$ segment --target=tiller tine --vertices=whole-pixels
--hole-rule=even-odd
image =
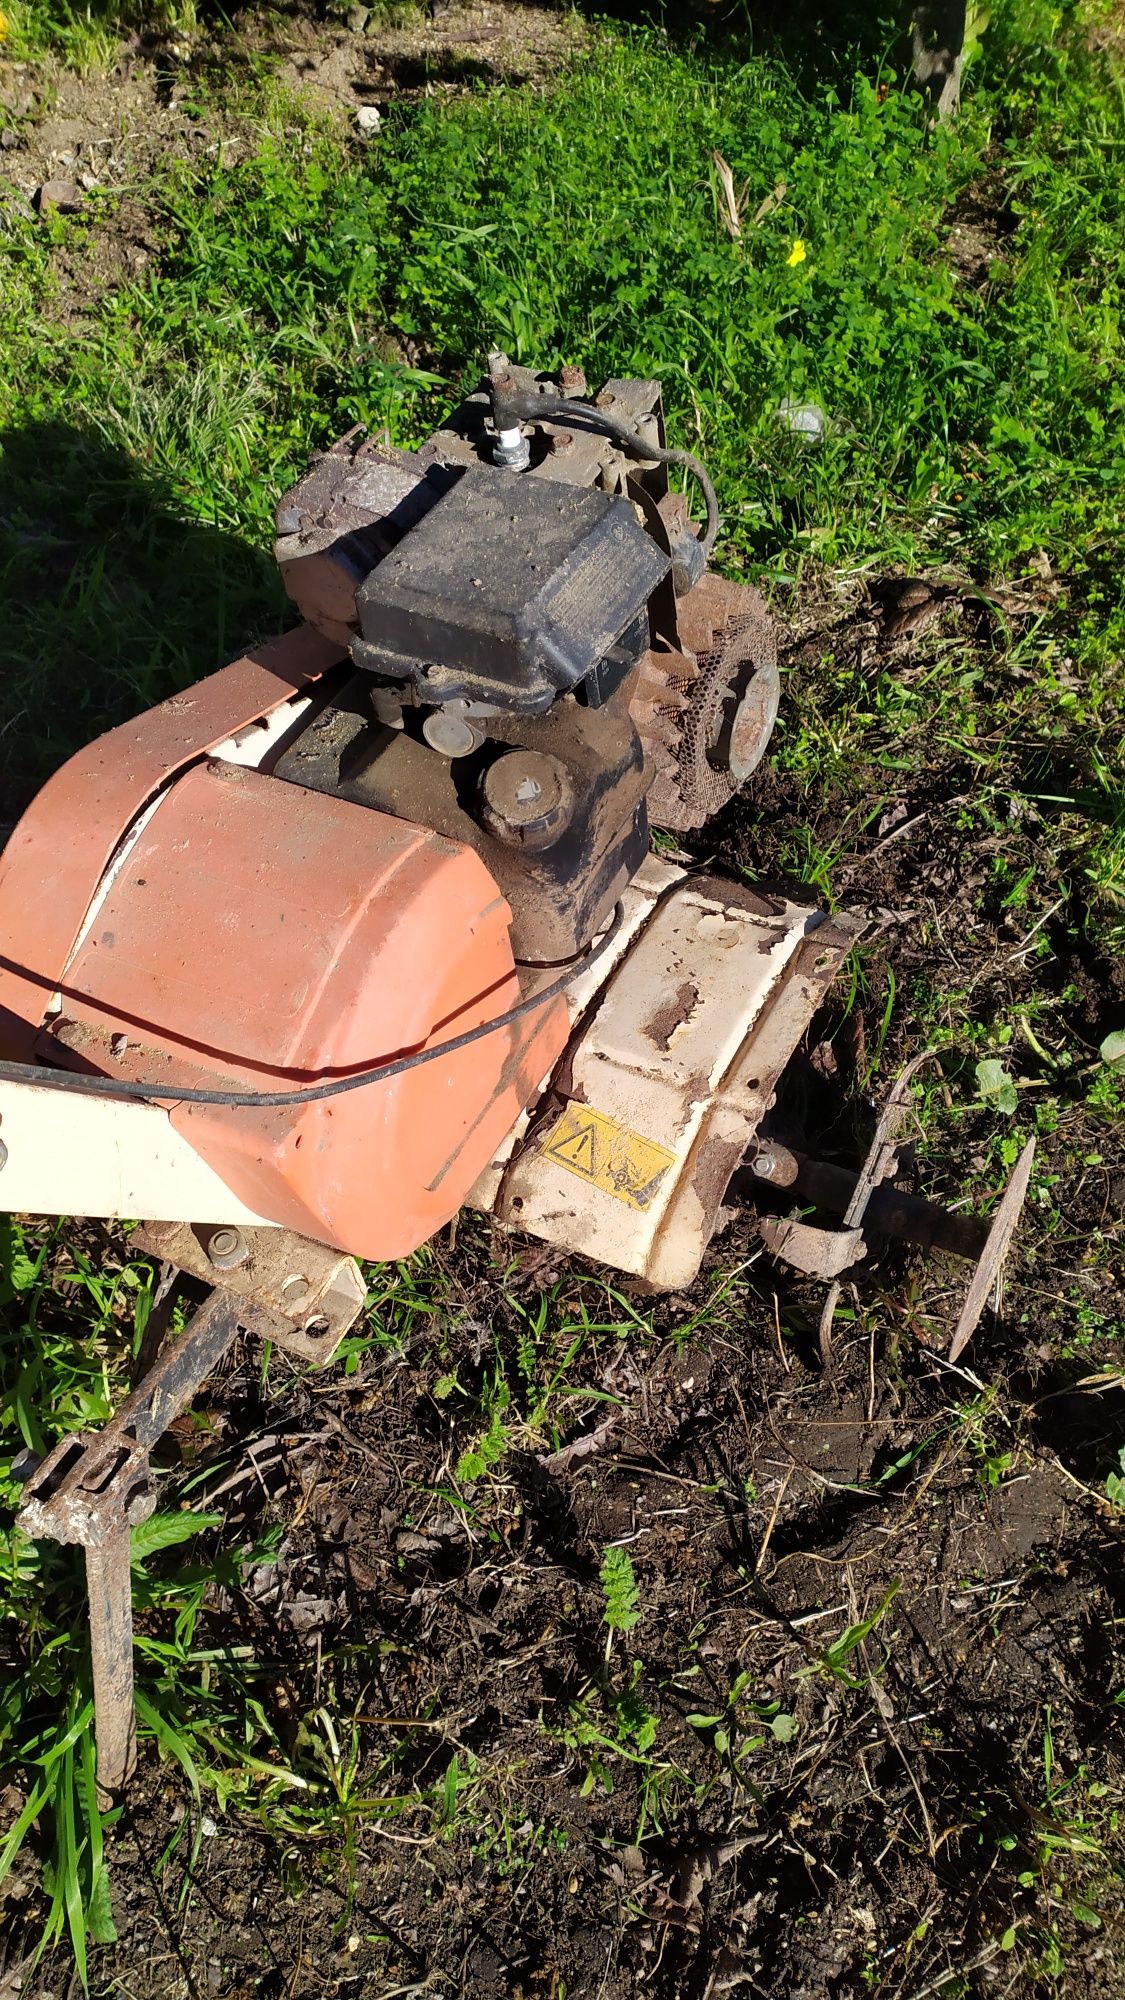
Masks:
[[[768,1247],[792,1267],[829,1284],[817,1331],[821,1356],[826,1367],[831,1357],[833,1323],[845,1274],[868,1255],[868,1233],[896,1237],[972,1261],[976,1265],[953,1335],[948,1359],[955,1363],[975,1332],[1003,1265],[1026,1198],[1036,1142],[1027,1142],[990,1225],[886,1186],[897,1171],[910,1104],[908,1087],[921,1066],[936,1053],[929,1049],[907,1064],[889,1093],[864,1163],[857,1175],[810,1159],[768,1140],[749,1163],[754,1177],[789,1189],[814,1205],[843,1212],[840,1229],[825,1229],[799,1219],[762,1216],[757,1227]]]

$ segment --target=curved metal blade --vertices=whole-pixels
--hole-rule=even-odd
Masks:
[[[947,1356],[950,1362],[956,1362],[976,1330],[1007,1253],[1027,1195],[1036,1142],[1032,1138],[1024,1148],[1007,1189],[996,1210],[986,1242],[969,1287]]]

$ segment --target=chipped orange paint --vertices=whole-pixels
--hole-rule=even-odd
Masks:
[[[12,833],[0,860],[0,1057],[27,1061],[50,997],[67,962],[94,893],[119,842],[145,805],[178,770],[305,690],[341,658],[341,650],[308,627],[300,627],[279,640],[248,653],[211,676],[96,739],[71,758],[42,788]]]
[[[131,727],[144,752],[130,760],[116,754],[120,731],[62,772],[31,807],[21,847],[42,864],[53,831],[61,850],[74,840],[87,872],[60,877],[70,900],[44,914],[14,899],[31,865],[22,861],[0,885],[1,948],[24,969],[0,974],[0,1003],[8,1009],[8,1048],[124,1078],[159,1079],[172,1121],[243,1202],[272,1221],[361,1256],[382,1260],[408,1254],[451,1217],[565,1044],[569,1023],[561,1000],[456,1054],[331,1099],[274,1109],[175,1105],[175,1086],[280,1090],[338,1075],[444,1041],[505,1011],[522,997],[509,939],[510,909],[474,850],[416,825],[189,751],[165,705],[163,735],[147,716]],[[167,785],[77,949],[74,944],[109,855],[160,779]],[[244,724],[246,714],[222,715],[215,678],[183,696],[207,748]],[[100,809],[82,837],[58,816],[82,797],[100,804],[90,774],[98,770],[121,818]],[[43,1025],[47,996],[61,991],[62,1015]]]

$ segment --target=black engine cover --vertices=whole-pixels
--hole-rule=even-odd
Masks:
[[[351,646],[357,666],[412,685],[426,707],[462,699],[513,714],[538,715],[593,674],[597,690],[597,669],[626,633],[648,643],[641,615],[670,568],[669,559],[641,525],[629,500],[546,478],[528,478],[504,469],[469,468],[391,553],[386,555],[355,593],[361,631]]]

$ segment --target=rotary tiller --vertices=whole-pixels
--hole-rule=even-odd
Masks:
[[[310,1359],[327,1359],[363,1305],[357,1260],[404,1257],[467,1206],[658,1289],[686,1288],[733,1203],[770,1190],[759,1228],[772,1252],[837,1286],[877,1230],[933,1242],[978,1260],[955,1343],[969,1338],[1009,1239],[1031,1162],[1024,1160],[990,1232],[892,1190],[906,1092],[896,1090],[859,1174],[816,1162],[776,1112],[781,1078],[866,920],[800,906],[652,852],[649,824],[684,834],[727,806],[764,754],[779,704],[776,640],[762,599],[707,568],[718,525],[713,488],[697,459],[666,447],[658,384],[615,380],[590,399],[577,369],[550,380],[493,356],[488,380],[417,453],[351,434],[319,457],[278,509],[277,561],[303,623],[82,750],[48,783],[13,833],[0,864],[0,1117],[4,1199],[10,1211],[145,1219],[132,1241],[214,1291],[99,1437],[69,1436],[25,1476],[23,1527],[86,1547],[101,1782],[120,1787],[134,1758],[128,1529],[156,1504],[148,1453],[241,1330],[259,1333]],[[668,478],[673,465],[691,474],[707,502],[702,533]],[[836,1230],[779,1211],[789,1207],[843,1213]]]

